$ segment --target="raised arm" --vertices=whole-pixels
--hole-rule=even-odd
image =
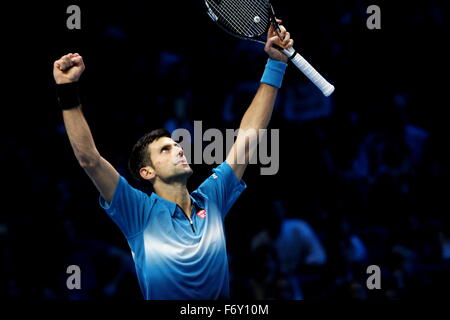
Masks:
[[[254,98],[245,113],[241,121],[238,135],[235,142],[227,156],[226,161],[231,167],[235,173],[238,179],[241,179],[249,161],[253,154],[256,150],[259,130],[266,128],[270,120],[279,86],[285,70],[288,57],[272,46],[275,44],[286,49],[292,47],[293,41],[290,37],[290,35],[283,26],[280,26],[281,32],[280,36],[283,40],[280,39],[271,26],[268,32],[268,39],[264,49],[269,56],[269,60],[259,88]]]
[[[110,204],[119,180],[119,174],[110,163],[103,158],[99,153],[96,147],[88,124],[82,112],[81,104],[77,103],[78,99],[76,95],[78,80],[85,68],[82,57],[78,54],[67,54],[54,62],[53,71],[54,78],[58,88],[58,93],[60,104],[63,109],[63,118],[66,130],[74,153],[79,163],[91,179],[102,196]]]

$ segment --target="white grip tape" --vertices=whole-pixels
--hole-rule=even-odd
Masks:
[[[334,90],[334,86],[327,81],[297,52],[291,60],[312,82],[320,89],[325,96],[328,96],[332,94]],[[283,53],[287,56],[290,57],[296,52],[292,47],[288,49],[283,49]]]

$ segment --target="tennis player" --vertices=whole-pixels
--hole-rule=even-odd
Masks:
[[[98,151],[82,111],[78,93],[78,81],[85,68],[81,55],[69,53],[54,62],[53,72],[56,83],[59,104],[63,110],[63,119],[70,142],[78,162],[98,189],[100,205],[120,228],[127,240],[133,257],[140,286],[145,299],[167,300],[172,299],[229,299],[229,273],[223,222],[226,215],[246,186],[241,179],[246,168],[251,150],[246,149],[247,140],[240,132],[225,161],[213,169],[213,173],[192,193],[188,192],[186,184],[193,172],[179,144],[171,138],[169,133],[163,129],[154,130],[141,137],[133,148],[129,163],[129,169],[135,178],[152,185],[154,191],[149,195],[132,187]],[[286,48],[292,47],[293,41],[285,28],[281,26],[280,38],[271,27],[268,33],[268,39],[264,48],[269,57],[257,93],[241,120],[240,129],[265,129],[271,117],[277,92],[281,85],[287,63],[287,57],[274,48],[274,44]],[[245,163],[236,160],[244,153]]]

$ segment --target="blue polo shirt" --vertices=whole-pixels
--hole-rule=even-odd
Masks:
[[[206,179],[190,196],[193,203],[193,211],[191,215],[192,224],[178,205],[159,196],[155,193],[149,195],[130,186],[126,180],[121,176],[110,205],[100,195],[100,205],[119,227],[127,239],[133,257],[140,286],[145,299],[167,300],[172,299],[229,299],[229,274],[223,221],[227,213],[245,188],[245,183],[237,178],[228,163],[224,162],[212,170],[213,174]]]

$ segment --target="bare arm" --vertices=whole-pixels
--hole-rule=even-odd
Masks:
[[[114,192],[119,180],[119,174],[110,163],[101,156],[96,147],[88,124],[84,116],[80,105],[75,108],[63,111],[63,118],[66,130],[74,153],[79,163],[88,175],[104,199],[109,203],[111,202]],[[84,64],[81,56],[77,54],[68,54],[55,61],[53,72],[56,83],[60,84],[78,81],[81,74],[84,70]]]
[[[269,122],[272,114],[278,88],[267,84],[261,83],[261,84],[254,98],[245,113],[241,121],[238,135],[235,142],[227,156],[226,161],[232,168],[238,179],[241,179],[249,161],[256,149],[259,130],[267,128]],[[288,33],[282,25],[280,27],[282,31],[280,35],[284,40],[279,39],[272,26],[269,30],[265,50],[271,59],[287,62],[287,57],[273,47],[273,43],[286,48],[292,47],[293,41]]]
[[[266,128],[270,120],[272,113],[278,89],[266,84],[261,84],[252,102],[246,111],[241,121],[237,138],[230,151],[227,156],[226,161],[231,167],[235,173],[238,179],[241,179],[251,157],[256,150],[258,130]]]

